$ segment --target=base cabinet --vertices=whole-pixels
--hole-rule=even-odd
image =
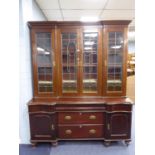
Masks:
[[[31,130],[31,143],[44,142],[50,142],[54,144],[61,140],[104,140],[107,146],[111,141],[118,141],[122,140],[128,143],[131,139],[131,126],[132,108],[132,104],[122,103],[112,104],[106,102],[100,103],[76,103],[55,103],[54,107],[52,103],[42,103],[44,104],[34,102],[30,102],[29,105],[30,131]],[[70,104],[70,106],[67,105]]]

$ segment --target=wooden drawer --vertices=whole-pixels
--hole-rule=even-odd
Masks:
[[[132,105],[126,105],[128,104],[125,105],[122,104],[118,105],[107,105],[107,106],[106,110],[111,112],[115,111],[119,112],[123,111],[122,112],[124,111],[126,112],[130,111],[128,112],[132,111]]]
[[[104,124],[105,117],[104,115],[106,114],[99,112],[65,112],[61,113],[62,112],[58,113],[58,124]]]
[[[50,105],[29,105],[28,109],[29,107],[29,113],[38,112],[53,112],[55,109],[55,107]]]
[[[59,138],[65,139],[80,138],[78,139],[83,138],[102,138],[104,133],[103,128],[105,126],[101,125],[79,125],[77,126],[59,126],[59,130],[58,132],[59,134]]]

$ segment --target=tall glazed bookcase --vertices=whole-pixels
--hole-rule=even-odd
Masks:
[[[126,96],[126,92],[127,60],[127,34],[129,21],[103,21],[92,23],[70,22],[27,22],[30,29],[32,56],[33,80],[33,99],[28,103],[30,123],[31,143],[35,144],[38,142],[50,142],[56,146],[59,140],[103,140],[108,145],[112,141],[124,140],[127,145],[131,140],[132,101]]]

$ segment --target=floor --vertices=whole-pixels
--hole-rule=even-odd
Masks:
[[[117,142],[113,143],[109,146],[108,147],[104,146],[102,141],[63,141],[59,142],[57,147],[51,147],[51,145],[47,143],[48,144],[39,144],[35,147],[30,146],[32,145],[27,145],[21,144],[19,147],[19,155],[104,155],[102,154],[109,155],[134,155],[135,153],[135,139],[134,125],[135,127],[134,120],[134,108],[133,110],[132,129],[132,141],[129,146],[127,146],[122,142]]]

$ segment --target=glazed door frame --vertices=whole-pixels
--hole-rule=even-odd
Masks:
[[[76,96],[74,95],[83,96],[101,96],[102,94],[102,28],[101,28],[89,26],[87,27],[79,27],[73,28],[71,27],[67,28],[63,28],[57,29],[57,42],[59,59],[58,60],[57,58],[59,67],[58,68],[58,78],[59,76],[58,83],[58,92],[59,96]],[[64,32],[69,33],[74,32],[72,33],[77,33],[77,71],[77,92],[73,93],[69,92],[63,92],[62,80],[63,76],[62,71],[62,53],[61,48],[62,44],[61,37],[61,33],[63,33]],[[97,68],[97,88],[95,93],[93,92],[88,93],[84,92],[83,91],[83,62],[84,64],[83,55],[83,32],[87,30],[91,32],[92,29],[96,31],[93,31],[98,33],[98,40],[97,57],[98,61]]]
[[[121,25],[122,26],[118,25],[106,25],[108,26],[104,26],[103,33],[103,51],[104,55],[103,62],[103,76],[104,74],[103,79],[104,85],[103,92],[103,96],[125,96],[126,94],[126,86],[127,70],[127,46],[128,42],[127,37],[127,26]],[[123,45],[122,60],[123,58],[122,63],[122,84],[121,86],[122,90],[120,91],[107,91],[107,87],[108,73],[107,75],[108,71],[108,45],[109,47],[108,40],[108,36],[109,32],[122,32],[123,34]]]
[[[59,66],[58,69],[58,77],[60,77],[56,80],[60,81],[58,83],[58,89],[59,87],[58,92],[59,96],[72,96],[79,95],[80,93],[80,83],[81,79],[80,74],[80,70],[78,66],[80,62],[80,49],[79,45],[80,41],[80,36],[79,29],[77,28],[59,28],[61,29],[57,29],[57,43],[59,59],[57,59],[58,65]],[[76,73],[77,77],[76,78],[76,92],[70,92],[72,91],[66,92],[68,91],[64,92],[63,91],[63,68],[62,70],[63,64],[63,60],[62,56],[63,58],[62,51],[62,33],[65,33],[70,35],[71,33],[73,34],[77,34],[76,39],[77,39],[76,46],[76,52],[74,54],[76,55],[74,55],[76,60],[75,61],[76,65],[75,64],[73,65],[76,66]],[[69,48],[67,44],[67,50],[69,53],[68,48]],[[69,37],[69,42],[68,44],[70,44],[70,39]],[[68,54],[67,57],[68,59]]]
[[[81,29],[81,57],[82,65],[79,67],[81,67],[80,71],[81,69],[81,75],[82,79],[81,84],[81,94],[79,95],[92,96],[102,96],[102,86],[103,88],[102,83],[102,35],[103,37],[102,32],[102,27],[98,26],[99,27],[95,26],[86,26],[82,28]],[[97,70],[96,75],[97,73],[96,83],[97,87],[96,88],[96,92],[84,92],[84,85],[83,81],[84,77],[84,50],[83,52],[84,48],[84,33],[87,34],[92,34],[92,35],[96,33],[97,35],[96,46],[97,46],[96,52],[97,56]],[[94,41],[96,40],[92,40],[90,41]],[[90,50],[88,53],[88,55],[90,51],[91,52]]]
[[[56,62],[55,51],[55,40],[54,42],[55,34],[55,30],[53,29],[43,29],[35,28],[37,29],[32,29],[31,32],[31,39],[32,45],[31,43],[32,48],[31,46],[32,52],[32,58],[33,74],[33,80],[34,92],[33,90],[34,94],[34,98],[41,97],[49,97],[56,96],[57,89],[56,86],[56,65],[55,60]],[[51,48],[50,59],[51,63],[52,73],[50,72],[52,76],[52,81],[50,82],[54,84],[53,85],[52,92],[39,92],[38,83],[39,85],[38,68],[39,68],[38,65],[38,54],[39,56],[37,49],[37,45],[36,34],[39,33],[47,33],[51,34]]]

